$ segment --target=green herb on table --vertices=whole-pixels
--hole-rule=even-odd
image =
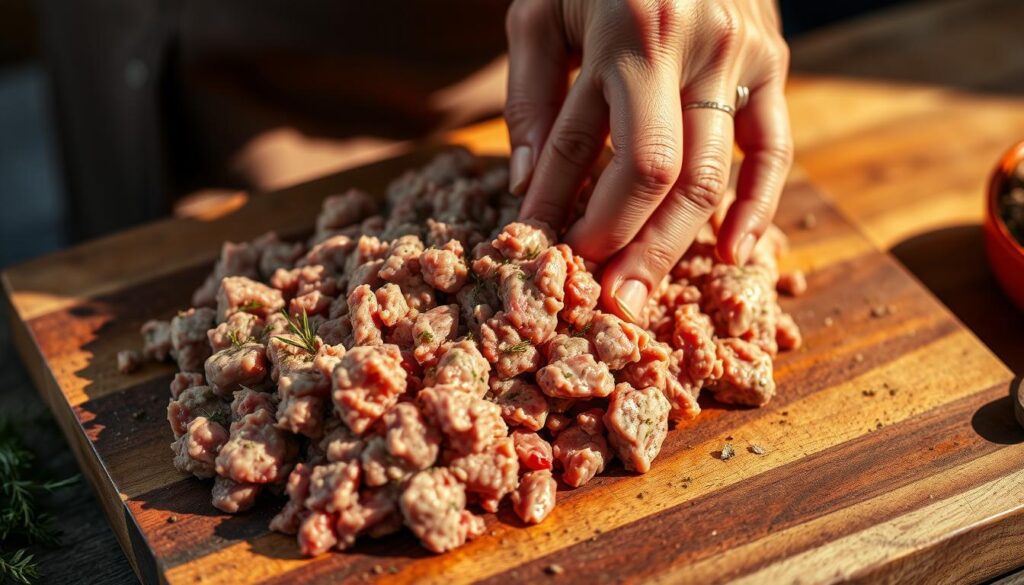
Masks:
[[[0,580],[10,580],[21,583],[30,583],[41,576],[32,554],[24,547],[8,550],[12,543],[37,544],[52,546],[59,544],[59,535],[53,515],[38,510],[37,495],[44,493],[51,493],[78,482],[78,475],[58,481],[39,479],[33,472],[33,454],[28,450],[7,420],[0,420]]]

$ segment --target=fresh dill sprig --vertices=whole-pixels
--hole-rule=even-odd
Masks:
[[[292,316],[282,307],[281,312],[285,317],[288,323],[288,327],[292,334],[299,338],[298,342],[288,338],[280,336],[275,336],[275,339],[303,350],[307,352],[311,355],[315,355],[318,351],[316,334],[311,329],[305,309],[302,309],[301,322]]]
[[[258,310],[263,308],[264,304],[260,301],[256,300],[250,300],[243,304],[238,307],[238,311],[242,312],[251,313]]]
[[[10,554],[0,553],[0,578],[9,579],[14,582],[21,583],[27,585],[42,577],[35,562],[33,555],[28,553],[28,550],[23,548],[16,551]]]
[[[231,343],[234,348],[238,349],[249,343],[254,341],[256,339],[251,336],[243,339],[234,331],[229,330],[227,335]]]
[[[570,329],[570,336],[575,337],[585,337],[589,333],[593,326],[593,322],[589,322],[581,328],[577,329],[574,327]]]
[[[500,347],[500,351],[504,353],[522,353],[526,351],[532,345],[528,340],[524,340],[512,345],[504,345]]]

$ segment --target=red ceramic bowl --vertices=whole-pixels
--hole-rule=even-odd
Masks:
[[[997,279],[1008,296],[1024,311],[1024,247],[1013,238],[999,213],[998,200],[1009,178],[1024,158],[1024,140],[1006,152],[990,177],[984,225],[985,245],[990,265]]]

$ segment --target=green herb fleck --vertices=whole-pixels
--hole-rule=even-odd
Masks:
[[[424,344],[432,342],[434,337],[431,331],[427,330],[423,330],[417,334],[417,338],[420,342],[420,343]]]
[[[238,307],[238,311],[242,312],[251,313],[258,310],[263,308],[265,305],[261,302],[257,300],[250,300],[243,304]]]
[[[539,246],[533,246],[526,251],[524,258],[527,260],[533,260],[537,258],[540,254],[541,250]]]
[[[300,341],[296,341],[282,336],[274,336],[277,340],[305,351],[312,357],[316,354],[318,349],[317,336],[311,329],[305,309],[302,310],[301,321],[293,317],[282,307],[281,312],[287,320],[288,328]]]
[[[239,349],[245,345],[256,340],[254,337],[250,336],[246,338],[241,338],[237,332],[229,330],[227,334],[230,341],[232,345],[235,349]]]
[[[500,347],[500,351],[504,353],[521,353],[526,352],[529,347],[531,347],[531,343],[527,340],[524,340],[512,345],[504,345]]]
[[[578,329],[574,327],[570,328],[570,336],[575,337],[585,337],[591,330],[593,326],[593,321],[589,322],[581,328]]]

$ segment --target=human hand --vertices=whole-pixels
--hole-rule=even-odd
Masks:
[[[728,181],[734,139],[744,153],[736,194],[718,232],[717,255],[726,262],[743,264],[774,214],[793,155],[784,91],[789,51],[780,33],[777,11],[771,0],[516,0],[509,9],[506,25],[511,53],[506,115],[512,149],[510,176],[513,191],[526,194],[520,217],[542,220],[557,228],[568,227],[564,240],[586,259],[606,264],[602,278],[602,304],[624,318],[637,322],[648,295],[683,254],[721,201]],[[564,226],[573,203],[610,134],[614,156],[598,180],[583,215],[570,226]],[[749,88],[749,103],[733,116],[719,109],[684,106],[708,100],[734,107],[740,85]],[[578,64],[581,71],[570,88],[568,72]]]

